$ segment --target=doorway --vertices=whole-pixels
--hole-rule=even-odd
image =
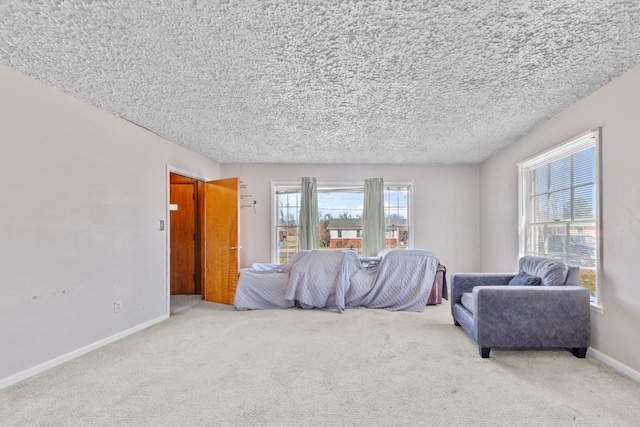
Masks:
[[[201,270],[200,223],[200,200],[199,193],[201,181],[171,172],[170,173],[170,260],[170,295],[185,295],[202,294]]]
[[[239,178],[231,178],[208,181],[203,181],[169,170],[169,259],[169,308],[176,296],[197,296],[208,301],[226,304],[233,304],[239,271],[239,228],[238,224],[239,206]]]

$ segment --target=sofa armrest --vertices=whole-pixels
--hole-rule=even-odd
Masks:
[[[490,286],[473,288],[474,308],[474,322],[477,327],[477,338],[479,347],[505,346],[542,347],[547,346],[552,347],[561,344],[570,347],[587,347],[589,342],[590,324],[590,296],[588,290],[579,286]]]
[[[472,292],[476,286],[506,286],[513,277],[515,277],[515,273],[466,273],[464,274],[453,274],[451,281],[451,288],[450,303],[452,314],[455,305],[461,302],[462,293]]]

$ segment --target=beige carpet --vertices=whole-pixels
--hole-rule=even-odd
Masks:
[[[447,425],[502,426],[631,426],[640,424],[640,383],[619,374],[594,358],[576,359],[568,351],[492,351],[490,359],[481,359],[473,342],[452,323],[448,303],[416,313],[363,309],[338,314],[330,311],[277,310],[261,311],[237,311],[229,306],[197,301],[162,323],[0,391],[0,425],[7,426],[352,426],[443,426]]]
[[[201,295],[197,294],[185,294],[183,295],[172,295],[170,298],[170,311],[171,315],[174,315],[202,301]]]

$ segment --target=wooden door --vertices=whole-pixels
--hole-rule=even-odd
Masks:
[[[172,174],[170,186],[170,203],[177,206],[177,210],[170,211],[170,295],[197,293],[196,286],[197,244],[196,235],[196,180]]]
[[[203,267],[204,289],[203,296],[205,300],[227,304],[233,304],[239,271],[239,224],[238,220],[239,208],[239,178],[234,178],[204,182],[204,203],[203,240],[204,254]]]

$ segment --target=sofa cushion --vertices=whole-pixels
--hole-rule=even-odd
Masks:
[[[520,272],[512,278],[508,284],[508,286],[537,286],[541,285],[542,278],[536,276],[530,275],[524,272]]]
[[[565,285],[568,271],[569,268],[567,264],[560,260],[530,256],[523,256],[519,262],[519,271],[524,272],[531,275],[540,277],[542,281],[542,286],[550,286]]]
[[[467,292],[462,294],[461,298],[461,302],[462,306],[466,308],[469,312],[473,314],[473,293],[469,292]]]

